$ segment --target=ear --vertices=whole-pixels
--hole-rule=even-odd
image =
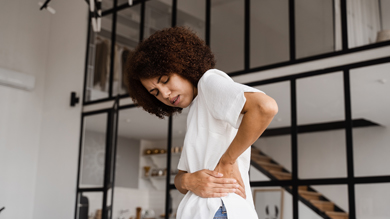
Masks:
[[[278,217],[279,211],[278,206],[275,205],[275,213],[276,211],[275,216]]]
[[[266,215],[270,215],[269,214],[268,204],[265,209],[266,213]]]

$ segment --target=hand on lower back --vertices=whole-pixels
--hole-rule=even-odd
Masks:
[[[235,193],[246,199],[245,186],[242,179],[238,166],[237,162],[234,162],[234,164],[227,163],[225,162],[221,162],[222,158],[221,159],[216,167],[214,171],[216,171],[223,174],[223,178],[231,178],[236,179],[239,186]]]
[[[238,181],[232,178],[226,177],[222,177],[218,172],[205,169],[198,171],[187,175],[184,181],[186,188],[195,194],[203,198],[222,197],[226,196],[229,193],[233,193],[238,191],[239,186]]]

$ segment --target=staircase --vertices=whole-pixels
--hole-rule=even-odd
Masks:
[[[319,215],[325,219],[348,219],[349,215],[334,203],[328,199],[322,194],[316,191],[312,188],[308,186],[298,186],[298,199],[307,206]],[[292,180],[292,175],[284,167],[280,165],[276,162],[270,157],[263,153],[258,149],[252,146],[251,159],[251,165],[257,169],[268,177],[272,180]],[[291,186],[287,186],[283,188],[292,195],[292,190]]]

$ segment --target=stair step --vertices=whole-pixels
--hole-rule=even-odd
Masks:
[[[278,171],[270,170],[269,172],[279,180],[288,180],[292,179],[291,173],[282,172]]]
[[[324,212],[329,211],[334,211],[334,203],[327,201],[314,200],[310,200],[310,201],[313,205],[319,209]]]
[[[254,154],[260,154],[260,149],[259,149],[255,147],[251,147],[251,153]]]
[[[251,159],[255,161],[257,161],[270,162],[272,159],[270,157],[259,154],[252,153],[251,155]]]
[[[304,199],[309,200],[319,200],[322,195],[323,194],[321,194],[317,192],[307,191],[299,190],[298,193],[299,191],[299,195],[303,197]]]
[[[270,171],[272,170],[281,172],[283,168],[283,167],[277,164],[270,163],[268,162],[264,162],[255,160],[255,162],[265,169],[265,170]]]
[[[348,219],[349,217],[348,213],[342,212],[327,211],[325,212],[330,218],[335,219]]]
[[[308,190],[308,186],[298,186],[298,192],[301,191],[307,191]],[[290,186],[289,187],[292,191],[292,186]]]
[[[308,190],[308,186],[298,186],[298,192],[301,190],[306,190],[307,191]]]

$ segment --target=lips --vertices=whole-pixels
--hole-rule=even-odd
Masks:
[[[170,101],[172,103],[170,104],[176,105],[176,103],[178,103],[179,98],[180,100],[179,96],[181,95],[179,95],[177,96]]]

